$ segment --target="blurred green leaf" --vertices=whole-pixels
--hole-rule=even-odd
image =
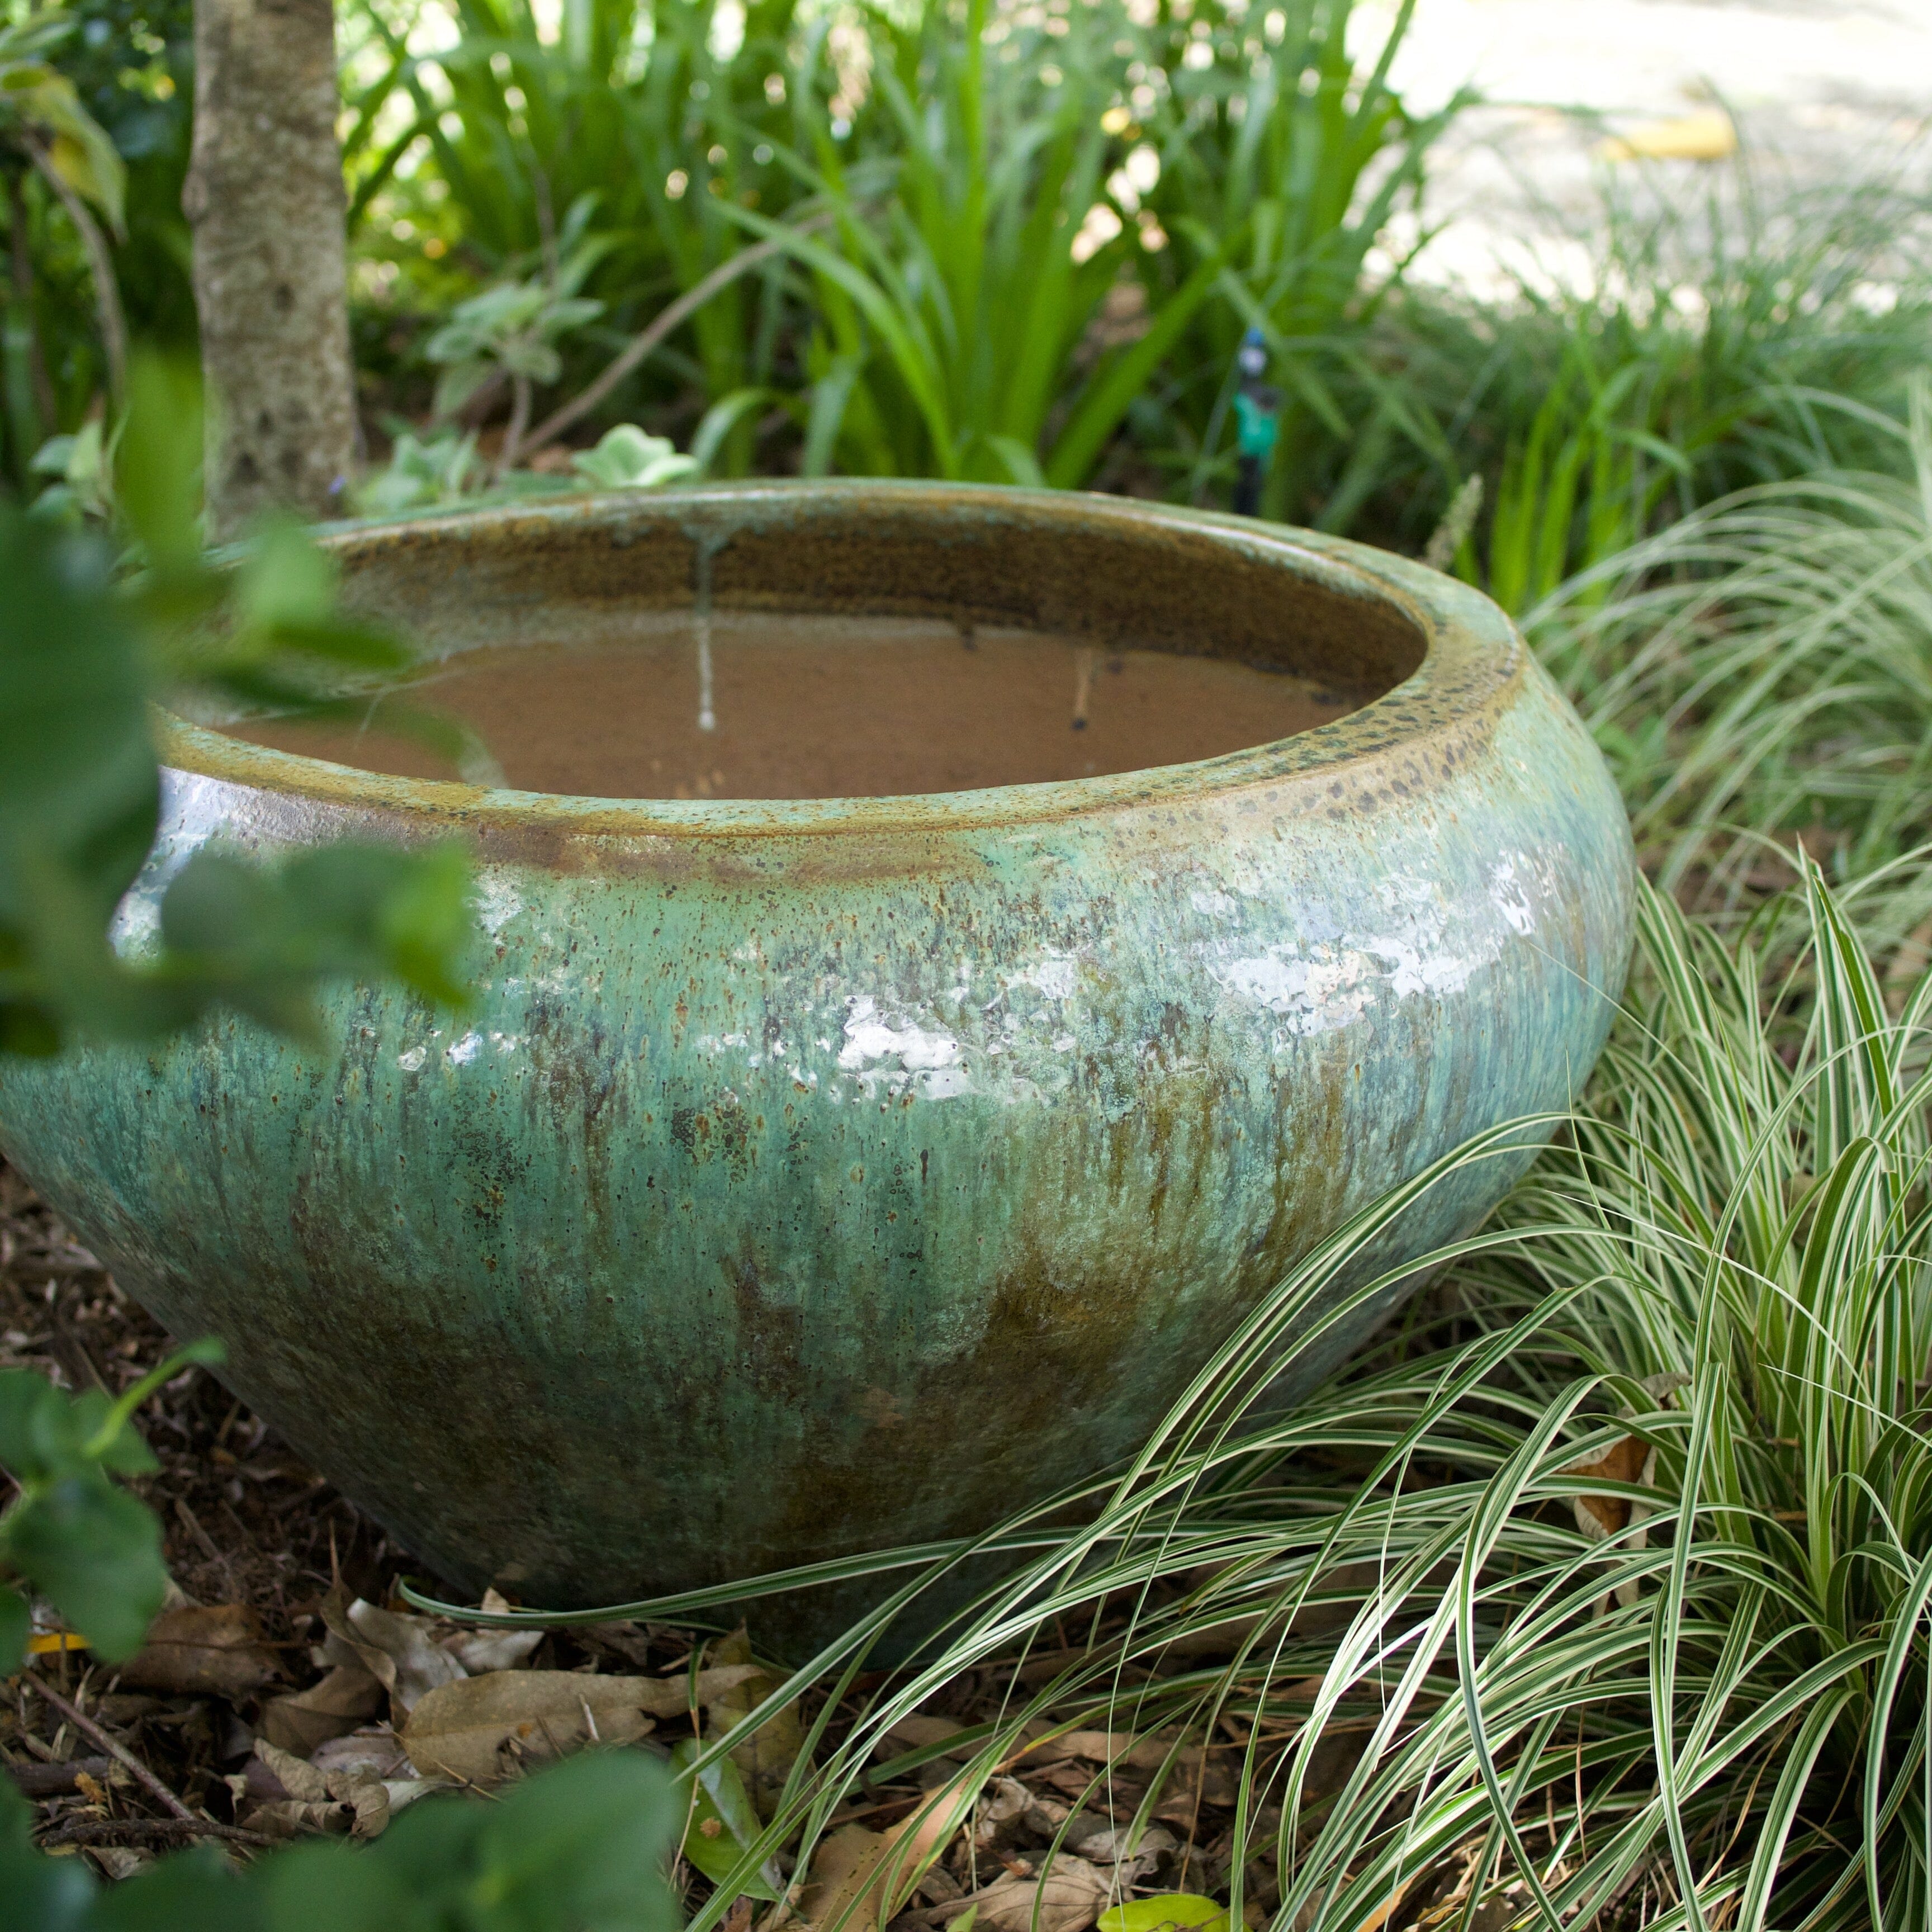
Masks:
[[[599,490],[649,489],[680,481],[696,472],[701,466],[696,456],[680,455],[668,438],[650,435],[634,424],[620,424],[605,433],[593,450],[574,454],[572,466],[592,487]]]
[[[150,742],[138,637],[107,586],[105,555],[95,542],[0,511],[0,578],[8,587],[0,613],[0,1047],[14,1052],[49,1050],[64,1034],[78,1003],[113,1004],[102,988],[113,974],[104,935],[113,907],[134,878],[153,840],[159,808],[159,776]]]
[[[67,36],[48,37],[29,22],[0,32],[0,127],[17,146],[38,148],[67,185],[100,208],[117,236],[125,232],[125,166],[111,138],[82,104],[70,79],[38,56]],[[72,22],[61,21],[61,28],[70,30]]]
[[[220,1358],[219,1344],[202,1344],[172,1356],[115,1401],[97,1389],[70,1397],[26,1369],[0,1372],[0,1462],[17,1484],[20,1493],[0,1520],[0,1567],[27,1580],[105,1658],[116,1661],[138,1648],[166,1591],[158,1526],[147,1508],[109,1480],[109,1472],[137,1474],[159,1467],[151,1450],[130,1423],[135,1407],[189,1362]]]
[[[218,574],[202,562],[192,515],[176,516],[181,469],[144,446],[140,398],[121,445],[123,508],[142,517],[147,555],[172,560],[150,570],[130,596],[116,589],[100,542],[0,507],[0,574],[10,593],[0,612],[0,1052],[46,1054],[75,1034],[146,1038],[189,1024],[212,1002],[224,1002],[271,1025],[314,1033],[316,986],[327,978],[396,976],[427,998],[460,1003],[467,932],[467,865],[459,848],[441,845],[418,853],[365,844],[298,854],[277,866],[214,850],[198,854],[173,881],[161,906],[160,952],[123,959],[107,944],[108,922],[153,845],[160,788],[148,708],[151,679],[165,670],[293,710],[322,708],[317,687],[280,668],[306,659],[367,670],[396,668],[407,655],[387,634],[336,613],[333,566],[298,526],[272,524],[254,543],[238,572]],[[467,755],[463,734],[412,713],[399,723]],[[225,628],[198,621],[220,602],[235,613]]]
[[[32,1842],[33,1811],[9,1778],[0,1775],[0,1900],[4,1900],[10,1925],[28,1932],[85,1932],[94,1923],[90,1910],[98,1890],[98,1882],[79,1858],[55,1858],[38,1852]],[[204,1921],[200,1923],[200,1932],[220,1932]]]
[[[0,1555],[31,1580],[69,1624],[110,1663],[122,1660],[138,1649],[165,1598],[168,1581],[158,1520],[137,1499],[113,1486],[98,1469],[87,1475],[63,1475],[8,1511]]]
[[[602,314],[604,304],[572,292],[609,243],[600,241],[583,244],[562,266],[555,280],[518,281],[490,287],[457,304],[447,320],[431,334],[424,351],[430,361],[444,366],[436,392],[434,412],[438,422],[447,422],[499,371],[521,380],[543,384],[555,382],[562,368],[556,343]]]
[[[26,1646],[31,1632],[32,1620],[28,1604],[16,1589],[0,1584],[0,1676],[10,1676],[16,1671],[26,1652]]]
[[[308,626],[321,624],[333,614],[339,572],[333,561],[314,543],[302,523],[290,517],[278,517],[264,524],[254,534],[236,575],[231,606],[237,623],[270,638],[284,626]]]
[[[371,1845],[314,1840],[274,1853],[238,1872],[210,1847],[176,1854],[113,1888],[101,1888],[77,1860],[44,1857],[31,1848],[28,1808],[7,1782],[0,1780],[0,1898],[40,1932],[676,1932],[680,1916],[661,1868],[680,1810],[678,1796],[659,1762],[640,1753],[591,1752],[524,1780],[494,1805],[450,1796],[420,1800]]]
[[[88,521],[105,525],[112,514],[112,481],[100,422],[91,419],[74,434],[52,436],[35,452],[29,466],[32,474],[58,478],[32,500],[28,513],[38,520],[48,520],[76,530]]]
[[[203,398],[198,374],[189,364],[141,351],[130,359],[128,405],[114,455],[114,495],[117,508],[152,568],[163,571],[201,566],[200,513]]]
[[[364,483],[358,493],[358,508],[367,514],[387,515],[416,508],[458,502],[472,486],[481,488],[483,472],[476,458],[476,434],[473,431],[459,436],[452,432],[420,440],[408,428],[400,428],[396,434],[388,468]]]

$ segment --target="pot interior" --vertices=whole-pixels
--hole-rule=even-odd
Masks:
[[[806,518],[776,542],[769,526],[710,531],[666,523],[628,540],[615,584],[605,554],[580,554],[568,525],[544,542],[443,552],[439,528],[350,538],[341,548],[353,602],[411,637],[420,662],[405,677],[342,688],[353,710],[326,722],[266,715],[208,720],[244,740],[370,771],[608,799],[816,799],[920,794],[1084,778],[1192,762],[1272,742],[1340,718],[1401,682],[1424,655],[1418,625],[1394,601],[1349,591],[1186,524],[1110,516],[1063,530],[949,524],[930,515]]]

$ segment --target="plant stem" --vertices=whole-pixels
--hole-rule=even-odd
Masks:
[[[500,481],[513,466],[528,423],[532,396],[532,386],[529,377],[519,374],[512,377],[513,406],[494,470],[494,480]]]
[[[752,245],[713,270],[664,310],[626,346],[586,388],[541,422],[520,446],[526,456],[544,447],[592,410],[689,316],[732,281],[782,250],[786,240],[774,238]],[[805,233],[829,225],[834,216],[827,212],[795,225],[792,233]]]
[[[157,1776],[109,1733],[31,1670],[21,1672],[22,1680],[82,1733],[122,1763],[175,1818],[197,1826],[202,1822]]]
[[[8,170],[10,230],[12,294],[25,333],[32,392],[32,402],[38,415],[40,438],[52,434],[58,418],[57,404],[33,315],[34,274],[23,176],[18,170]],[[30,449],[25,452],[24,461],[34,453]]]
[[[80,236],[89,260],[112,399],[118,405],[125,395],[128,353],[127,332],[112,255],[105,236],[78,193],[60,175],[38,140],[30,142],[28,150],[38,170],[62,204]]]

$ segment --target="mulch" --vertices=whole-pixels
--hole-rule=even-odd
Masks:
[[[130,1485],[160,1517],[169,1572],[186,1597],[202,1604],[246,1604],[260,1618],[262,1638],[281,1661],[280,1690],[298,1688],[319,1674],[310,1663],[322,1599],[338,1577],[353,1594],[384,1603],[407,1558],[382,1533],[203,1370],[188,1370],[142,1408],[139,1425],[162,1468]],[[254,1751],[253,1710],[217,1696],[166,1696],[125,1690],[86,1652],[53,1651],[35,1658],[33,1672],[147,1768],[193,1816],[173,1816],[139,1780],[17,1676],[0,1692],[0,1761],[35,1805],[42,1844],[154,1848],[197,1838],[241,1836],[226,1776]],[[164,1358],[173,1342],[127,1294],[16,1172],[0,1162],[0,1367],[31,1367],[72,1393],[95,1388],[116,1396]],[[103,1868],[118,1876],[127,1862],[109,1859]]]

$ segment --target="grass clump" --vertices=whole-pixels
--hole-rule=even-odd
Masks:
[[[1922,374],[1914,382],[1908,425],[1889,432],[1900,474],[1829,470],[1750,488],[1689,515],[1570,583],[1530,615],[1529,629],[1618,769],[1640,844],[1666,887],[1716,884],[1733,902],[1754,881],[1756,848],[1718,838],[1724,828],[1741,826],[1765,837],[1799,832],[1846,878],[1869,874],[1932,836],[1926,788],[1932,742],[1932,384]]]
[[[1845,181],[1804,186],[1748,146],[1733,161],[1696,179],[1606,166],[1586,222],[1540,216],[1545,237],[1498,262],[1480,292],[1406,277],[1354,344],[1342,404],[1356,434],[1327,451],[1294,516],[1327,528],[1419,550],[1467,478],[1484,478],[1484,514],[1456,567],[1516,614],[1527,611],[1564,582],[1688,514],[1741,490],[1829,469],[1898,473],[1906,384],[1923,361],[1932,304],[1932,210],[1903,164],[1888,160]]]

